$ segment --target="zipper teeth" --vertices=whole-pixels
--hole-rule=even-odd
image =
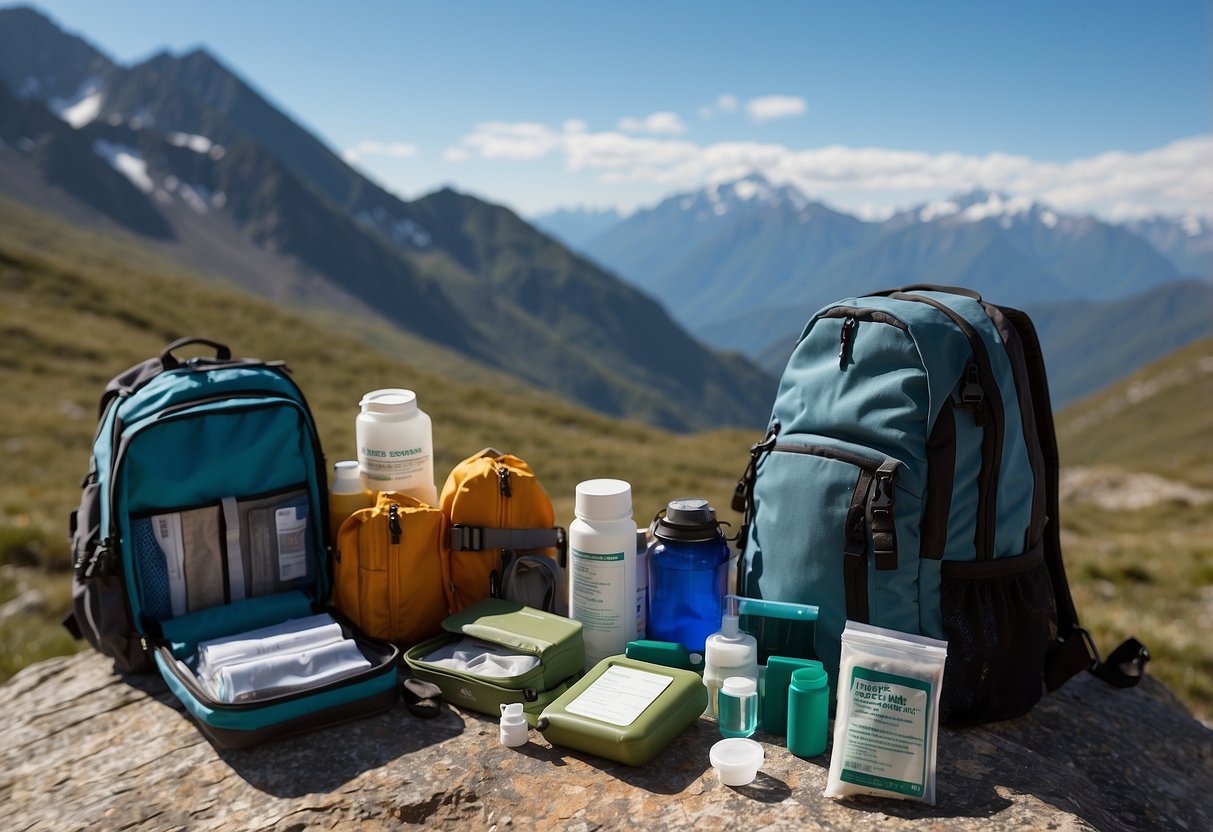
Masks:
[[[866,457],[852,452],[819,445],[807,445],[777,444],[772,447],[771,451],[808,455],[832,459],[848,463],[873,472],[883,464],[884,459],[877,459]]]

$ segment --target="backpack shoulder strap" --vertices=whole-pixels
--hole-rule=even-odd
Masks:
[[[1135,638],[1128,639],[1114,650],[1106,660],[1102,660],[1089,633],[1080,626],[1065,571],[1060,542],[1059,453],[1043,355],[1034,325],[1023,311],[999,306],[1000,311],[1014,327],[1022,343],[1037,431],[1044,462],[1045,511],[1048,519],[1043,530],[1043,549],[1057,609],[1057,636],[1047,657],[1044,675],[1047,688],[1052,692],[1081,670],[1087,670],[1109,684],[1118,687],[1133,687],[1140,681],[1149,658],[1148,649]]]

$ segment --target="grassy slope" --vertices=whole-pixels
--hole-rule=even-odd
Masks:
[[[32,660],[71,649],[72,644],[45,625],[57,621],[68,606],[65,528],[89,455],[98,397],[109,378],[183,334],[205,335],[230,345],[235,354],[287,359],[315,412],[329,462],[354,455],[354,419],[361,394],[377,387],[404,386],[417,390],[421,406],[433,417],[439,482],[458,460],[488,445],[518,453],[530,462],[553,497],[561,523],[570,523],[575,483],[591,476],[618,476],[633,482],[636,519],[645,521],[671,497],[697,493],[724,507],[756,436],[734,430],[685,437],[636,423],[612,420],[526,387],[522,382],[468,366],[447,354],[381,328],[374,333],[381,352],[342,332],[357,323],[327,316],[322,324],[194,277],[177,265],[132,244],[71,228],[0,200],[0,388],[10,391],[0,409],[0,444],[9,476],[0,479],[0,564],[0,605],[26,588],[42,590],[48,601],[38,614],[0,620],[0,679]],[[483,382],[475,385],[451,379],[455,375]]]
[[[1109,510],[1075,498],[1062,506],[1063,540],[1068,573],[1080,617],[1106,653],[1127,635],[1136,635],[1150,648],[1153,658],[1150,669],[1206,719],[1213,717],[1213,513],[1209,506],[1170,500],[1135,510]],[[1202,340],[1146,367],[1125,380],[1066,410],[1057,421],[1063,466],[1113,466],[1127,480],[1133,471],[1146,471],[1207,490],[1213,488],[1213,339]]]
[[[676,495],[701,494],[723,509],[754,437],[742,431],[681,436],[592,414],[381,326],[371,338],[378,350],[341,333],[358,324],[331,315],[318,322],[201,280],[142,247],[79,231],[0,200],[0,383],[9,393],[0,409],[0,444],[8,476],[0,479],[0,605],[32,587],[46,599],[34,612],[0,620],[0,680],[28,662],[76,648],[54,626],[69,604],[64,529],[87,459],[97,399],[108,378],[183,333],[204,334],[226,342],[239,354],[288,359],[314,408],[330,461],[352,456],[355,404],[364,391],[384,385],[416,388],[434,423],[440,477],[460,458],[488,444],[515,451],[531,461],[554,498],[561,521],[569,522],[574,483],[589,476],[621,476],[635,484],[638,521]],[[1081,502],[1062,507],[1067,565],[1080,615],[1105,650],[1130,633],[1141,637],[1154,653],[1153,671],[1205,717],[1213,714],[1213,525],[1208,508],[1169,503],[1148,510],[1109,512]],[[1213,377],[1207,369],[1213,347],[1207,340],[1060,414],[1059,431],[1066,465],[1112,464],[1131,459],[1133,468],[1168,474],[1205,488],[1213,487]],[[1170,383],[1165,395],[1143,396],[1143,392]]]

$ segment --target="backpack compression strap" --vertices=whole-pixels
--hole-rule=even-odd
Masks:
[[[1043,357],[1035,327],[1027,315],[1021,311],[999,306],[1000,310],[1017,331],[1022,343],[1040,444],[1045,464],[1046,511],[1048,520],[1043,531],[1044,555],[1056,602],[1058,633],[1046,660],[1044,678],[1048,690],[1055,690],[1079,672],[1086,670],[1111,685],[1124,688],[1136,686],[1143,675],[1150,652],[1135,638],[1128,639],[1116,648],[1106,660],[1102,660],[1090,634],[1079,625],[1076,610],[1068,584],[1061,552],[1059,513],[1059,454]]]

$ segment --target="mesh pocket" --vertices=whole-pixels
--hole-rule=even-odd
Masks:
[[[1041,696],[1044,661],[1056,629],[1056,614],[1048,573],[1039,548],[1020,556],[980,562],[945,562],[941,575],[941,608],[948,652],[940,715],[951,725],[989,722],[1018,716],[1030,710]]]

